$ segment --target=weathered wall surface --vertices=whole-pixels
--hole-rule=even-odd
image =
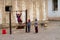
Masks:
[[[31,21],[35,21],[34,20],[36,17],[39,21],[42,20],[47,20],[47,9],[48,11],[47,6],[48,8],[47,4],[47,0],[0,0],[0,12],[1,16],[0,14],[1,19],[0,22],[1,24],[5,24],[9,23],[9,12],[6,12],[5,10],[5,6],[8,5],[12,5],[12,12],[11,13],[12,17],[11,15],[12,23],[17,23],[16,12],[17,10],[19,14],[19,11],[22,11],[22,17],[21,17],[23,21],[24,24],[25,20],[25,14],[26,16],[25,12],[26,8],[28,10],[27,14],[28,12],[27,16],[28,14],[27,18],[29,19],[30,17]],[[24,11],[23,12],[23,10],[24,10]]]

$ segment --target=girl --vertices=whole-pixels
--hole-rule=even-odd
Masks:
[[[38,23],[36,18],[35,21],[34,25],[35,29],[35,33],[38,33]]]
[[[20,14],[16,14],[17,16],[18,23],[22,23],[21,17],[22,13]]]
[[[27,23],[27,30],[28,28],[27,32],[30,32],[30,29],[31,25],[30,18]]]
[[[18,23],[19,24],[17,28],[18,29],[20,29],[20,24],[22,24],[22,22],[21,17],[22,13],[20,14],[16,14]]]

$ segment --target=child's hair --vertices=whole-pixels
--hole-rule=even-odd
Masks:
[[[37,21],[37,19],[34,20]]]
[[[28,19],[28,22],[30,22],[30,19]]]

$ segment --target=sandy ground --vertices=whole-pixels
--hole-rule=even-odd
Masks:
[[[34,30],[34,26],[31,26],[31,32],[30,33],[26,33],[25,30],[26,29],[20,29],[12,28],[12,34],[10,36],[9,31],[9,29],[5,29],[7,30],[7,34],[3,35],[4,34],[1,34],[2,29],[0,29],[0,40],[60,40],[60,21],[51,21],[48,23],[48,27],[44,27],[46,28],[40,26],[39,24],[39,32],[37,33],[33,32],[36,30]]]

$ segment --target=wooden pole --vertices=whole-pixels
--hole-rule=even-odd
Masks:
[[[27,10],[25,11],[26,13],[26,33],[27,31]]]
[[[11,23],[11,11],[12,7],[13,6],[9,7],[9,22],[10,30],[10,34],[12,34],[12,30]]]

